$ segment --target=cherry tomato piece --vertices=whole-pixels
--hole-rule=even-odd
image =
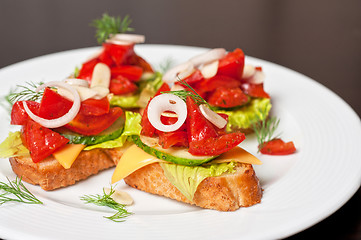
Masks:
[[[239,144],[245,139],[245,135],[243,133],[239,132],[235,132],[226,134],[216,137],[205,138],[197,141],[193,141],[189,143],[189,152],[194,155],[209,156],[219,155],[230,150],[231,149],[235,147]]]
[[[275,155],[286,155],[294,153],[296,150],[296,149],[293,142],[292,141],[288,142],[284,142],[284,141],[278,138],[267,142],[262,145],[260,151],[262,154]]]
[[[23,106],[23,102],[25,101],[19,101],[15,102],[12,108],[11,115],[11,124],[14,125],[24,125],[30,118],[26,112]],[[36,115],[38,115],[40,103],[33,101],[26,101],[27,104],[31,112],[32,112]]]
[[[110,105],[108,100],[107,97],[105,97],[101,99],[95,99],[93,98],[87,99],[81,102],[80,114],[89,115],[99,116],[108,113],[110,108]]]
[[[109,89],[111,93],[113,93],[116,95],[121,95],[135,92],[138,88],[138,86],[133,82],[122,76],[118,76],[117,78],[111,80],[110,83]]]
[[[235,78],[236,79],[240,79],[242,78],[245,59],[245,55],[241,49],[237,48],[233,52],[229,52],[225,57],[219,60],[219,65],[217,73],[217,75],[224,75]]]
[[[73,102],[67,99],[49,88],[45,88],[43,96],[40,104],[38,116],[47,119],[53,119],[58,118],[64,115],[69,111],[73,104]]]
[[[118,107],[113,107],[115,108],[110,108],[109,112],[105,114],[98,116],[88,115],[82,114],[80,111],[78,114],[72,121],[68,123],[65,127],[75,132],[79,133],[83,135],[96,135],[100,133],[112,125],[117,119],[123,115],[123,111],[122,109]]]
[[[212,106],[220,107],[225,108],[230,108],[240,106],[248,102],[248,96],[239,88],[229,88],[221,87],[217,89],[209,96],[209,97],[207,101]]]
[[[143,73],[143,69],[141,67],[129,65],[121,65],[123,66],[119,66],[111,68],[111,72],[112,78],[116,78],[120,75],[132,81],[139,81]]]
[[[32,120],[28,120],[26,124],[24,125],[23,130],[23,137],[26,147],[30,150],[30,155],[34,163],[36,163],[44,159],[49,156],[58,149],[63,146],[67,144],[69,140],[57,133],[49,129],[42,126],[36,122]]]

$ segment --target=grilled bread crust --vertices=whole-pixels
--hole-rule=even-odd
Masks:
[[[142,168],[136,171],[124,179],[127,184],[132,187],[143,191],[167,197],[178,201],[196,205],[203,208],[213,209],[221,211],[234,211],[241,207],[248,207],[258,203],[261,201],[262,191],[257,177],[251,164],[238,163],[236,167],[236,172],[231,174],[229,172],[218,177],[209,177],[203,180],[198,187],[194,196],[193,201],[190,201],[173,185],[169,181],[165,176],[162,168],[159,163],[153,163]]]
[[[51,190],[75,184],[78,181],[83,180],[91,176],[96,174],[100,171],[115,166],[115,164],[112,157],[116,155],[120,157],[123,151],[119,149],[95,149],[87,151],[82,151],[69,169],[65,169],[55,158],[51,156],[38,163],[34,163],[30,157],[13,157],[9,159],[11,165],[14,172],[26,182],[36,185],[40,185],[41,188],[45,190]]]

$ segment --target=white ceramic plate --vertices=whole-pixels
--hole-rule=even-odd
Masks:
[[[286,237],[308,228],[327,217],[341,207],[355,192],[360,187],[361,173],[361,153],[358,149],[361,145],[361,128],[360,119],[345,102],[332,92],[323,86],[303,75],[275,64],[247,56],[246,62],[262,66],[266,75],[265,89],[272,97],[273,106],[272,114],[278,116],[281,120],[279,129],[284,140],[293,140],[298,150],[296,154],[279,157],[256,154],[256,139],[252,135],[240,145],[263,160],[264,165],[254,167],[264,189],[264,196],[260,204],[233,212],[221,212],[202,209],[131,189],[122,182],[118,184],[118,188],[129,192],[135,200],[134,206],[127,208],[135,214],[122,223],[115,223],[102,217],[113,213],[108,209],[86,205],[78,199],[81,195],[101,193],[103,187],[109,185],[113,170],[108,170],[70,187],[50,192],[46,192],[36,186],[25,184],[39,199],[43,201],[45,205],[31,205],[10,203],[0,206],[0,238],[15,239],[186,239],[269,239]],[[62,80],[97,50],[97,48],[87,48],[48,55],[19,63],[0,70],[1,95],[5,95],[17,84],[23,84],[27,81],[37,82],[42,81]],[[147,59],[156,67],[170,58],[176,64],[206,50],[202,48],[162,45],[142,45],[136,47],[137,53]],[[0,141],[4,140],[11,128],[6,110],[0,109]],[[7,160],[3,158],[0,164],[0,181],[6,181],[6,176],[12,179],[16,179]]]

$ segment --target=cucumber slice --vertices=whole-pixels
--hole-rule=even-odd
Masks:
[[[119,117],[111,126],[102,132],[98,135],[94,135],[88,136],[78,134],[65,128],[58,129],[57,132],[66,138],[70,140],[69,143],[76,144],[93,145],[101,143],[107,141],[112,140],[117,138],[122,134],[124,125],[124,117]]]
[[[135,144],[144,151],[151,155],[163,160],[177,164],[181,165],[190,166],[197,166],[207,162],[217,157],[218,156],[195,156],[189,153],[187,148],[177,147],[171,147],[167,149],[163,149],[162,147],[157,144],[158,142],[156,138],[147,137],[141,136],[143,137],[133,135],[132,137]]]

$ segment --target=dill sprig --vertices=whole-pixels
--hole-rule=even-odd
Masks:
[[[186,98],[189,96],[195,101],[197,105],[205,104],[210,108],[212,109],[210,105],[206,102],[206,100],[201,97],[187,82],[177,76],[178,77],[178,81],[176,81],[187,88],[183,90],[169,91],[161,92],[164,93],[170,93],[175,95],[186,101]]]
[[[15,90],[11,90],[9,94],[5,97],[6,101],[11,105],[18,101],[25,100],[32,101],[36,101],[42,98],[43,92],[44,91],[35,92],[37,91],[35,91],[37,87],[43,84],[43,82],[36,83],[30,82],[26,82],[26,84],[24,85],[16,85],[16,86]]]
[[[265,118],[255,124],[252,125],[254,131],[256,135],[258,143],[258,153],[265,143],[271,141],[271,140],[279,137],[279,135],[275,136],[273,136],[279,124],[280,120],[276,117],[263,117]],[[261,115],[265,116],[267,115],[263,114]]]
[[[85,195],[80,198],[80,199],[86,203],[90,203],[94,204],[98,206],[105,206],[113,209],[117,211],[114,215],[110,216],[103,216],[106,218],[111,220],[115,222],[123,222],[125,218],[133,214],[133,213],[129,212],[126,210],[125,205],[121,204],[118,203],[113,200],[111,196],[115,191],[112,186],[108,195],[103,188],[103,195],[98,194],[94,195]]]
[[[104,13],[101,19],[95,19],[90,25],[96,28],[96,33],[95,35],[99,44],[102,44],[107,39],[108,39],[111,34],[124,33],[130,31],[134,31],[134,29],[129,27],[130,23],[132,22],[128,15],[127,15],[122,19],[120,16],[116,17],[109,16],[107,13]]]
[[[167,58],[162,62],[158,65],[159,71],[163,74],[167,72],[171,67],[173,65],[173,61],[175,61],[170,57]]]
[[[18,202],[30,204],[43,204],[43,202],[42,202],[35,197],[24,185],[21,178],[16,177],[15,181],[10,181],[7,177],[8,183],[6,183],[0,182],[0,205],[1,205],[8,202]]]

